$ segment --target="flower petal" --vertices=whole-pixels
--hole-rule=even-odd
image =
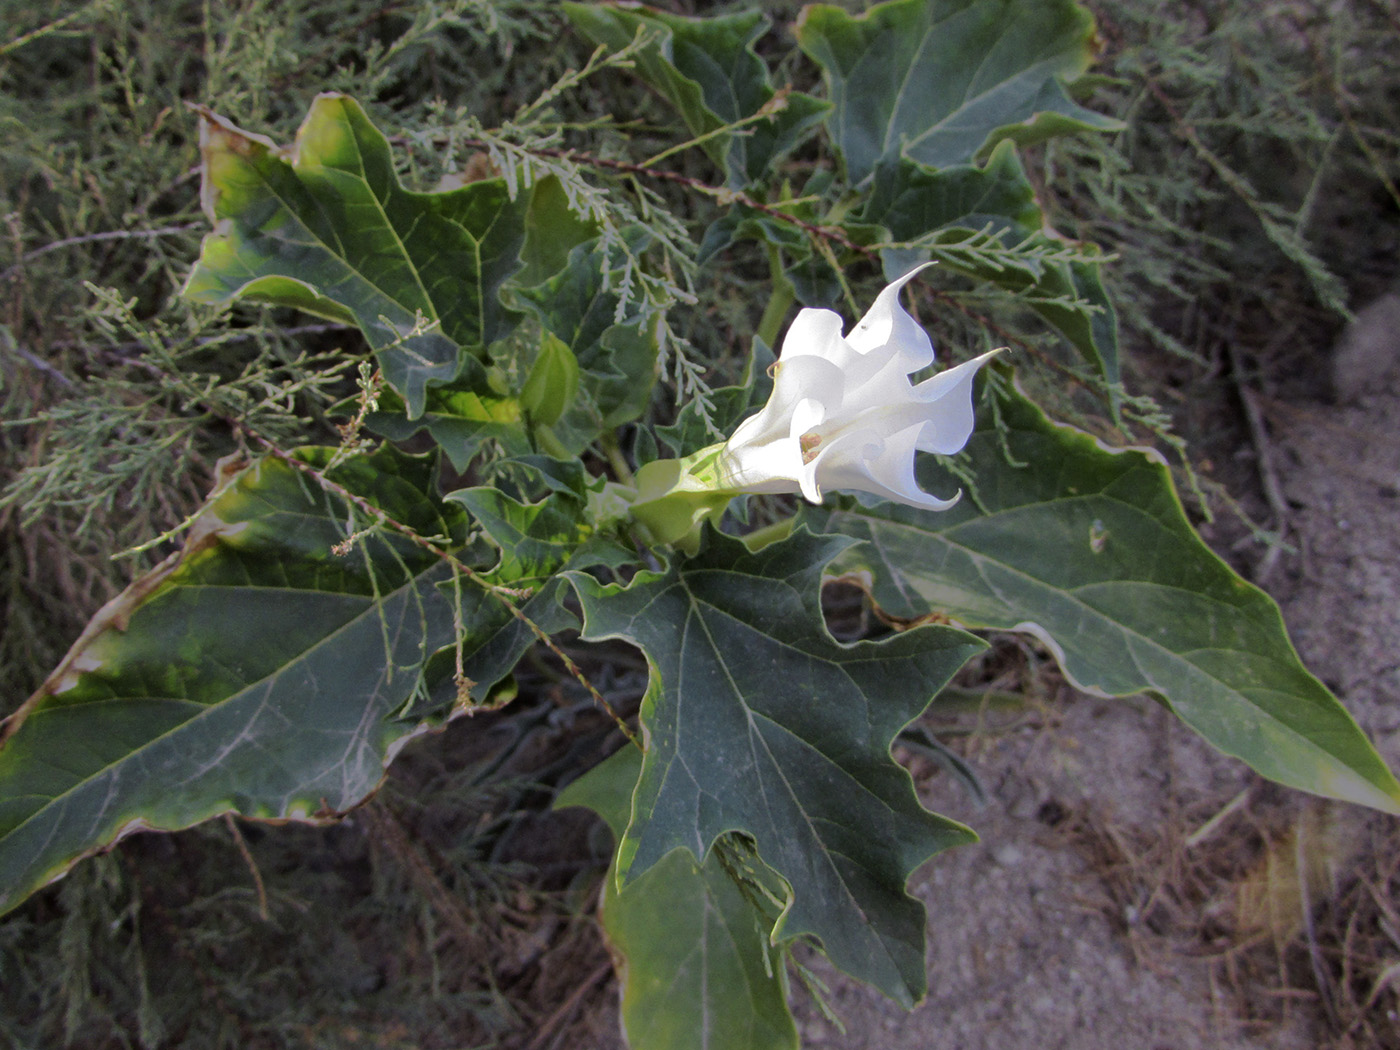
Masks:
[[[931,495],[918,486],[914,472],[915,448],[921,427],[915,425],[893,433],[880,434],[869,428],[849,431],[823,446],[809,467],[814,472],[818,490],[829,489],[863,491],[904,505],[933,510],[944,510],[956,504],[960,494],[946,500]]]
[[[762,444],[726,447],[721,454],[720,468],[725,485],[736,490],[758,493],[788,493],[801,491],[799,478],[805,471],[801,449],[798,438],[783,438]]]
[[[828,413],[823,405],[814,399],[807,398],[801,401],[794,407],[791,418],[788,437],[799,439],[822,424],[827,417]]]
[[[937,407],[920,432],[917,447],[924,451],[950,455],[962,449],[971,435],[975,422],[972,400],[972,388],[975,377],[981,366],[1000,351],[994,350],[927,379],[913,388],[913,394],[919,401]]]
[[[800,492],[809,501],[820,504],[825,488],[862,491],[915,507],[942,511],[955,503],[924,492],[916,483],[915,460],[917,450],[951,454],[963,447],[973,430],[972,385],[977,370],[993,355],[987,354],[913,385],[908,376],[933,362],[930,338],[900,305],[899,292],[922,266],[886,287],[848,338],[842,336],[840,316],[827,310],[803,309],[784,338],[772,395],[761,411],[740,424],[719,455],[721,485],[754,492]]]
[[[819,356],[799,355],[789,359],[781,359],[777,365],[774,387],[768,401],[759,412],[741,422],[728,443],[731,447],[748,444],[760,444],[790,436],[790,424],[793,412],[802,401],[809,400],[822,404],[827,414],[839,409],[842,399],[843,375],[839,367]]]
[[[789,327],[782,341],[779,356],[781,361],[790,361],[799,356],[815,356],[826,360],[840,367],[844,367],[851,353],[842,336],[843,322],[839,314],[827,309],[803,308]]]
[[[899,296],[904,286],[931,263],[926,263],[912,270],[883,289],[868,311],[845,338],[854,350],[863,355],[882,349],[890,356],[884,365],[907,376],[933,363],[935,356],[929,336],[902,307]]]

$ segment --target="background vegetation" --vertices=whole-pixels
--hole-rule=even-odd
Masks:
[[[509,168],[512,143],[550,141],[602,157],[649,158],[671,114],[632,80],[600,68],[545,108],[535,100],[590,57],[546,2],[343,0],[202,4],[180,0],[31,4],[2,0],[0,13],[0,395],[5,406],[0,441],[1,715],[42,679],[100,604],[169,548],[131,548],[180,524],[210,485],[214,461],[237,443],[218,415],[248,418],[283,446],[338,439],[323,411],[354,391],[354,374],[331,366],[359,349],[358,334],[281,311],[239,307],[231,320],[176,297],[207,226],[199,207],[194,102],[285,143],[318,91],[350,92],[395,139],[409,182],[427,188],[481,160],[485,138]],[[332,831],[213,824],[181,835],[137,837],[66,878],[0,924],[0,1039],[17,1047],[420,1046],[587,1044],[575,1008],[605,991],[608,962],[586,919],[601,863],[584,820],[543,814],[554,786],[590,760],[558,727],[594,717],[582,693],[541,658],[514,708],[420,745],[374,802]],[[1128,122],[1121,134],[1058,141],[1034,154],[1033,176],[1058,228],[1116,251],[1112,290],[1121,313],[1130,392],[1153,394],[1196,448],[1228,447],[1247,425],[1229,397],[1234,382],[1315,385],[1325,374],[1324,348],[1350,313],[1394,281],[1400,240],[1399,17],[1388,0],[1271,0],[1267,11],[1222,0],[1172,5],[1127,0],[1097,9],[1104,53],[1095,105]],[[745,297],[746,268],[767,265],[739,254],[701,285],[673,336],[669,387],[682,398],[733,379],[764,306]],[[689,295],[685,276],[702,228],[657,189],[559,165],[598,209],[632,209],[668,234],[676,281],[649,294]],[[589,676],[623,707],[646,681],[637,657],[621,650]],[[799,5],[765,4],[778,29],[761,44],[802,86],[816,79],[783,31]],[[1201,515],[1232,509],[1219,471],[1197,463]],[[1154,403],[1129,405],[1138,436],[1177,441]],[[1272,525],[1266,502],[1252,518],[1224,516],[1222,541],[1251,528],[1266,545]],[[952,309],[932,325],[940,343],[974,340],[969,316]],[[713,182],[702,154],[668,157],[671,169]],[[985,315],[1000,308],[952,285],[949,301]],[[748,5],[669,3],[689,15]],[[1246,495],[1254,477],[1223,478]],[[524,802],[541,815],[511,818]]]

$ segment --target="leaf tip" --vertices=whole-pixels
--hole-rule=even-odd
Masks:
[[[274,142],[265,136],[245,131],[204,105],[193,104],[189,107],[199,115],[199,137],[201,180],[200,200],[202,209],[211,222],[217,222],[220,184],[230,162],[242,163],[268,153],[275,153],[279,150]]]

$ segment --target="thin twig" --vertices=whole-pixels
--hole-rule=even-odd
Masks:
[[[108,231],[71,237],[52,242],[27,252],[0,274],[0,281],[6,280],[20,271],[24,264],[35,258],[60,249],[88,243],[133,239],[149,239],[192,231],[202,228],[202,224],[188,224],[180,226],[166,227],[150,230],[120,231]]]
[[[75,386],[74,381],[55,367],[18,344],[10,343],[5,347],[24,360],[40,372],[64,386],[71,387]]]
[[[1182,844],[1185,849],[1192,849],[1215,834],[1234,814],[1247,804],[1252,792],[1252,784],[1244,789],[1195,830],[1185,837]]]
[[[1317,930],[1313,912],[1313,899],[1308,877],[1307,835],[1301,822],[1294,837],[1294,862],[1300,891],[1301,915],[1314,982],[1326,1016],[1334,1030],[1341,1026],[1335,1007],[1336,995],[1317,936]]]
[[[53,21],[40,26],[7,42],[0,46],[0,58],[26,45],[31,42],[59,31],[73,21],[85,15],[99,10],[107,4],[98,2],[71,12]]]
[[[610,963],[603,963],[588,976],[543,1023],[534,1038],[523,1050],[543,1050],[554,1031],[558,1027],[577,1009],[584,996],[613,971]]]
[[[358,326],[341,323],[318,323],[281,328],[272,330],[274,334],[285,337],[322,334],[330,332],[359,332]],[[267,334],[264,330],[249,329],[228,331],[216,336],[205,337],[187,344],[192,347],[201,347],[254,338]],[[140,340],[130,340],[106,345],[100,348],[103,353],[110,353],[125,361],[123,354],[128,351],[145,349],[148,344]],[[64,350],[87,348],[88,342],[84,340],[63,340],[47,344],[51,349]]]
[[[224,813],[224,819],[232,837],[253,878],[259,904],[259,914],[261,919],[265,921],[269,919],[268,901],[264,883],[257,865],[232,813]]]
[[[1255,453],[1256,464],[1264,494],[1274,518],[1274,524],[1279,540],[1270,544],[1255,571],[1255,582],[1262,585],[1272,576],[1284,547],[1282,539],[1290,518],[1288,504],[1282,492],[1274,462],[1271,444],[1256,393],[1246,384],[1241,355],[1235,339],[1227,338],[1224,342],[1236,390],[1243,408]]]

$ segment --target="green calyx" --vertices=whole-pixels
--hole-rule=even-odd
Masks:
[[[738,491],[723,484],[719,468],[719,459],[723,446],[717,443],[681,459],[662,459],[645,464],[637,471],[628,509],[632,518],[641,529],[649,542],[659,545],[670,545],[692,554],[698,549],[701,529],[706,520],[717,524],[725,508]]]

